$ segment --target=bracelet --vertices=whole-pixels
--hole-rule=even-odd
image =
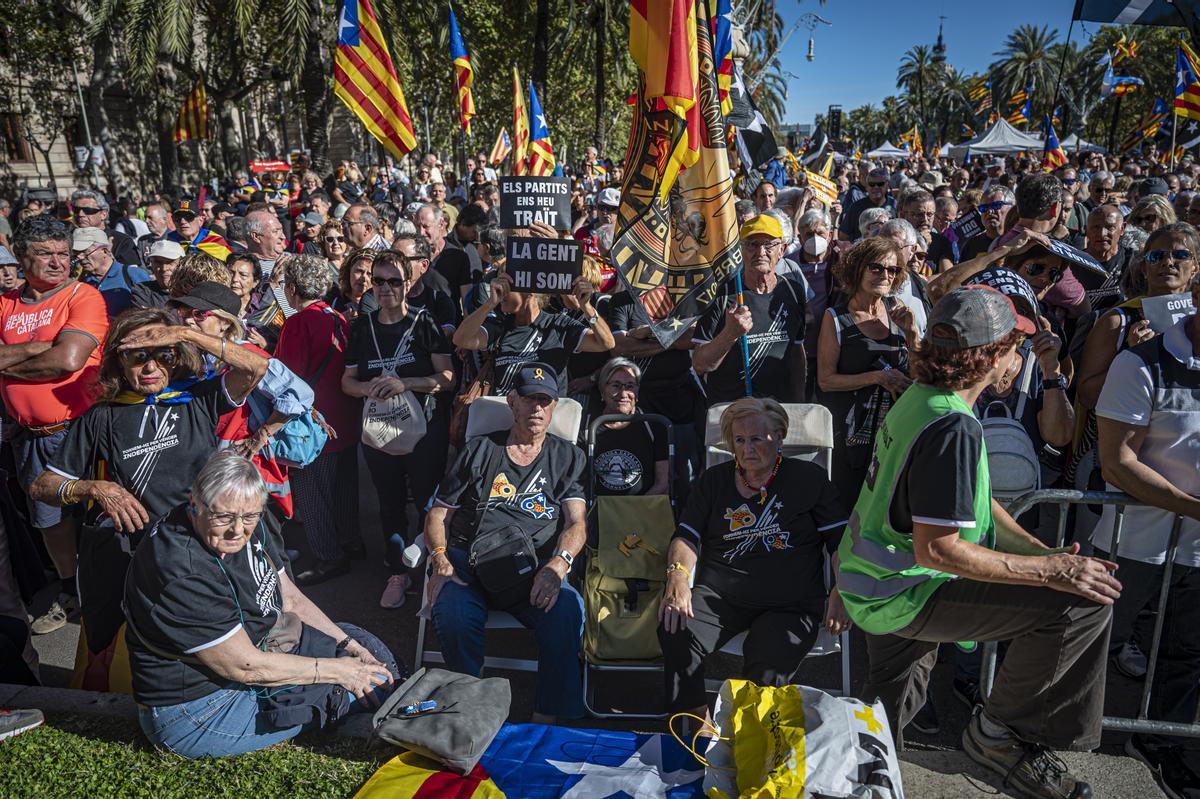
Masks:
[[[674,562],[667,567],[667,575],[669,576],[671,572],[678,570],[683,572],[690,583],[692,579],[692,574],[690,570],[680,562]]]
[[[448,549],[444,546],[440,546],[434,548],[430,553],[431,558],[439,554],[445,554]]]
[[[351,636],[347,635],[347,636],[337,643],[335,650],[338,652],[345,650],[353,641]]]
[[[57,490],[57,498],[60,505],[70,504],[66,498],[66,494],[73,480],[68,480],[63,481],[59,486]]]
[[[81,500],[77,492],[79,488],[80,481],[76,479],[68,481],[68,485],[64,487],[61,498],[64,505],[71,505],[76,504]]]

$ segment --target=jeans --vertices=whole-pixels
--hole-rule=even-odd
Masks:
[[[583,628],[583,598],[564,580],[556,602],[548,612],[524,602],[518,606],[505,609],[526,627],[534,631],[538,646],[538,675],[534,712],[565,718],[581,718],[584,714],[580,652]],[[484,665],[485,625],[489,609],[485,592],[471,573],[466,551],[449,548],[447,555],[465,586],[451,581],[444,583],[432,609],[432,619],[448,669],[478,677]]]
[[[139,723],[150,743],[187,758],[230,756],[258,750],[290,739],[315,726],[311,724],[280,729],[272,727],[259,715],[260,701],[255,689],[243,685],[218,690],[205,696],[175,705],[151,707],[139,705]],[[374,635],[353,625],[341,623],[339,627],[367,649],[388,668],[396,681],[404,677],[388,647]],[[360,702],[352,697],[349,713],[374,711],[370,703]],[[374,697],[381,701],[391,692],[391,686],[382,686],[373,690]]]
[[[409,541],[410,533],[407,510],[409,492],[417,509],[418,529],[423,529],[426,509],[437,488],[444,473],[448,451],[448,422],[435,418],[430,424],[427,432],[408,455],[392,455],[364,445],[362,451],[378,497],[385,550],[385,562],[394,574],[406,574],[410,571],[403,563],[403,552]]]

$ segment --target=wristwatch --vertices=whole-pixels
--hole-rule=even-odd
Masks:
[[[574,563],[574,556],[567,550],[564,549],[557,552],[557,556],[563,559],[568,564],[568,573],[569,573]]]
[[[1056,389],[1065,391],[1068,386],[1068,381],[1065,375],[1057,375],[1057,377],[1049,379],[1043,381],[1043,386],[1045,390]]]
[[[587,319],[586,324],[590,327],[595,325],[599,319],[598,313],[594,313],[592,316]]]

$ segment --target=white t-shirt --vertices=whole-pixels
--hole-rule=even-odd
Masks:
[[[909,279],[905,281],[901,288],[894,296],[906,305],[912,313],[918,337],[924,338],[927,325],[927,314],[924,305],[912,290],[913,279],[910,272]]]
[[[1116,356],[1110,368],[1096,407],[1097,417],[1148,428],[1138,459],[1185,493],[1200,496],[1200,403],[1195,409],[1155,407],[1155,391],[1149,369],[1138,355],[1125,350]],[[1131,506],[1126,509],[1118,550],[1119,557],[1155,564],[1163,564],[1175,516],[1172,512],[1156,508]],[[1163,343],[1167,352],[1190,370],[1200,370],[1200,359],[1192,356],[1192,345],[1185,329],[1185,318],[1164,333]],[[1175,563],[1193,567],[1200,566],[1200,522],[1184,517]],[[1115,514],[1115,506],[1105,506],[1092,536],[1093,544],[1110,553]],[[1179,392],[1185,405],[1191,400],[1189,392]],[[1114,485],[1107,484],[1107,490],[1119,491]]]

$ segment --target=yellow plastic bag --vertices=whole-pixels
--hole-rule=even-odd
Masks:
[[[805,715],[803,698],[797,686],[765,688],[745,680],[729,680],[729,686],[732,697],[729,729],[721,732],[732,737],[737,786],[740,799],[780,799],[802,796],[805,782]],[[708,795],[714,799],[724,796],[717,788]]]

